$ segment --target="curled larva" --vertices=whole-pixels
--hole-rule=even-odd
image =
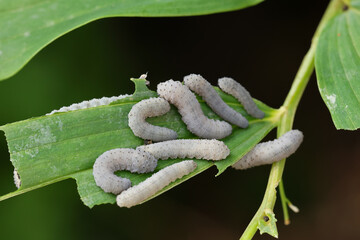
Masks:
[[[169,80],[168,81],[158,84],[157,91],[160,96],[176,106],[179,112],[182,116],[182,119],[187,126],[188,130],[196,135],[202,138],[215,139],[220,139],[225,137],[231,134],[232,130],[231,125],[226,122],[207,118],[202,111],[201,107],[194,94],[188,88],[177,81]]]
[[[106,192],[110,192],[116,194],[118,194],[131,186],[131,181],[128,179],[119,177],[114,174],[115,171],[126,170],[139,173],[152,172],[156,168],[157,164],[157,160],[154,156],[147,152],[141,150],[137,150],[126,148],[117,148],[105,152],[98,157],[95,162],[93,166],[93,174],[96,184]]]
[[[170,140],[177,138],[177,133],[170,129],[163,127],[156,126],[152,125],[144,120],[148,117],[153,117],[162,115],[170,111],[170,105],[167,101],[162,98],[151,98],[149,99],[143,100],[134,105],[128,115],[128,123],[134,134],[134,135],[147,140],[151,140],[156,142]]]
[[[243,157],[239,161],[232,165],[233,168],[238,169],[245,169],[261,165],[270,164],[281,160],[288,157],[295,152],[303,141],[303,133],[298,130],[291,130],[286,133],[277,139],[270,141],[262,143],[257,144],[254,148]]]
[[[79,103],[75,103],[69,106],[65,106],[57,110],[53,110],[52,112],[45,114],[47,115],[51,115],[55,113],[65,112],[83,109],[100,106],[106,105],[110,104],[110,103],[123,98],[131,96],[131,95],[126,94],[124,95],[109,97],[104,97],[97,99],[97,98]]]
[[[174,181],[190,173],[196,169],[197,165],[194,161],[190,160],[186,160],[178,163],[176,163],[162,169],[145,180],[137,185],[130,188],[124,191],[120,194],[116,198],[118,206],[123,207],[131,207],[139,204],[145,200],[149,198]]]
[[[13,175],[14,182],[17,188],[20,188],[21,184],[21,181],[20,176],[17,170],[15,169],[14,168]]]
[[[222,90],[227,93],[235,97],[244,107],[248,114],[256,118],[262,118],[265,116],[264,112],[263,112],[257,107],[250,94],[246,89],[233,79],[227,77],[223,77],[218,80],[218,84],[221,89]]]
[[[210,140],[204,139],[186,139],[182,140],[175,140],[156,143],[137,147],[137,149],[145,151],[150,153],[156,158],[165,160],[169,158],[173,159],[178,158],[191,158],[213,160],[218,160],[225,159],[230,153],[229,149],[223,142],[214,139]]]
[[[203,100],[207,103],[214,112],[226,121],[236,125],[242,128],[248,127],[248,123],[247,119],[242,116],[241,114],[230,107],[223,101],[219,95],[214,89],[211,84],[200,75],[195,74],[191,74],[184,77],[184,83],[188,88],[196,93],[201,96]]]

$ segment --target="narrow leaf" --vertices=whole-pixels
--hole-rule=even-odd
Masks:
[[[56,182],[69,178],[76,179],[80,196],[85,205],[91,207],[95,205],[115,202],[115,195],[104,193],[95,183],[92,173],[92,167],[97,157],[107,150],[118,148],[134,148],[143,144],[143,140],[134,136],[128,125],[128,114],[133,105],[143,99],[156,96],[155,92],[148,90],[143,79],[131,79],[136,83],[135,93],[129,97],[117,101],[109,105],[39,117],[17,122],[0,127],[5,132],[10,154],[10,159],[21,177],[21,186],[17,191],[0,197],[1,200]],[[237,111],[242,112],[248,119],[251,125],[246,129],[233,128],[233,134],[224,140],[231,150],[231,155],[226,159],[216,163],[220,173],[239,159],[265,136],[275,126],[281,113],[259,102],[260,108],[266,113],[266,117],[261,120],[254,119],[246,114],[239,103],[233,98],[221,92],[224,100]],[[176,109],[172,108],[170,112],[160,117],[147,119],[151,124],[168,127],[176,131],[181,139],[196,138],[187,129]],[[195,171],[171,184],[158,193],[153,198],[214,165],[213,161],[195,160],[199,166]],[[130,179],[133,184],[137,184],[153,174],[138,174],[122,171],[119,175]],[[171,160],[159,160],[156,171],[181,160],[175,159]],[[209,118],[220,119],[210,110],[208,106],[201,101],[201,105],[204,112]]]
[[[160,0],[109,0],[105,1],[93,0],[74,1],[60,0],[45,1],[31,0],[18,0],[12,1],[0,0],[0,80],[10,77],[18,71],[39,51],[55,39],[70,31],[90,22],[101,18],[123,16],[155,17],[172,16],[187,16],[207,14],[237,10],[257,4],[264,0]]]
[[[329,110],[336,128],[339,129],[354,130],[360,128],[360,0],[352,1],[349,9],[336,17],[331,21],[323,31],[320,37],[316,53],[315,62],[318,84],[321,95]]]

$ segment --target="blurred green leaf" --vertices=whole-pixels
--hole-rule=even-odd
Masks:
[[[316,71],[320,93],[330,112],[334,123],[337,129],[354,130],[360,128],[360,0],[351,1],[351,5],[348,10],[339,15],[332,20],[323,31],[320,37],[316,53],[315,62]]]
[[[264,0],[160,0],[109,0],[105,1],[91,0],[76,1],[58,0],[49,1],[29,0],[16,0],[12,1],[0,0],[0,80],[10,77],[18,71],[38,52],[52,41],[70,31],[90,22],[101,18],[121,16],[160,17],[201,15],[222,12],[237,10],[254,5]]]
[[[105,106],[74,111],[35,118],[13,123],[0,127],[5,132],[10,154],[10,159],[21,177],[21,187],[16,191],[0,197],[0,201],[55,182],[70,178],[76,179],[80,196],[85,205],[91,207],[95,205],[115,202],[115,196],[104,192],[96,185],[92,173],[92,167],[97,157],[105,151],[116,148],[134,148],[144,143],[142,139],[135,137],[128,125],[128,114],[133,105],[142,99],[157,96],[156,92],[148,90],[143,79],[131,79],[136,83],[135,93],[129,97],[117,101]],[[243,114],[249,120],[250,126],[244,130],[234,126],[232,134],[223,140],[231,150],[231,154],[224,160],[215,163],[219,170],[219,174],[232,164],[238,160],[256,144],[272,129],[276,126],[281,112],[258,102],[261,109],[266,113],[266,117],[260,120],[252,118],[246,114],[239,103],[232,97],[221,92],[216,88],[224,100],[232,107]],[[196,138],[187,129],[176,109],[172,108],[170,112],[160,117],[147,119],[149,122],[155,125],[168,127],[176,131],[180,138]],[[213,161],[195,160],[199,166],[195,171],[171,184],[158,193],[153,198],[214,165]],[[139,174],[121,171],[119,175],[130,179],[133,184],[137,184],[153,174]],[[200,101],[204,112],[209,118],[220,119],[204,102]],[[156,171],[181,160],[159,160]]]

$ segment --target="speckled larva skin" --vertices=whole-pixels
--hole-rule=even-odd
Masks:
[[[238,112],[233,109],[224,102],[219,95],[214,89],[211,84],[200,75],[196,74],[191,74],[184,77],[184,83],[188,88],[202,97],[202,98],[209,106],[214,112],[226,121],[236,125],[242,128],[248,127],[248,123],[247,119]]]
[[[174,181],[190,173],[196,169],[197,165],[194,161],[190,160],[186,160],[169,166],[162,169],[145,180],[137,185],[130,188],[124,191],[117,196],[117,202],[118,206],[123,207],[131,207],[139,204],[145,200],[149,198]]]
[[[144,120],[148,117],[153,117],[162,115],[170,111],[170,105],[167,101],[162,98],[151,98],[149,99],[143,100],[134,105],[128,115],[128,122],[129,126],[132,130],[135,136],[137,136],[143,139],[155,141],[155,142],[171,140],[177,138],[177,133],[170,129],[163,127],[156,126],[152,125]]]
[[[75,103],[69,106],[66,106],[61,108],[57,110],[55,110],[45,115],[51,115],[55,113],[65,112],[83,109],[85,109],[93,107],[101,106],[110,104],[110,103],[123,98],[131,96],[126,94],[124,95],[109,97],[104,97],[97,99],[97,98],[79,103]]]
[[[131,181],[128,179],[119,177],[114,174],[115,171],[123,170],[127,170],[133,172],[141,173],[150,172],[154,171],[157,165],[157,160],[154,156],[147,152],[141,150],[137,150],[126,148],[117,148],[105,152],[98,157],[95,162],[93,166],[93,174],[96,184],[100,187],[106,192],[110,192],[117,195],[118,194],[131,186]]]
[[[218,79],[218,84],[222,91],[223,91],[235,97],[244,107],[248,114],[254,117],[259,119],[264,118],[265,114],[257,107],[250,94],[245,88],[233,79],[231,78],[226,77]]]
[[[179,112],[182,116],[182,119],[187,126],[188,130],[198,136],[202,138],[213,139],[221,139],[231,134],[232,130],[231,125],[224,121],[215,120],[207,118],[202,111],[199,103],[196,98],[195,94],[190,91],[189,88],[183,85],[178,81],[168,80],[168,81],[158,84],[157,89],[158,94],[169,102],[173,104],[177,107]]]
[[[20,175],[19,175],[17,170],[15,169],[14,168],[13,175],[14,182],[17,188],[20,188],[21,184],[21,182]]]
[[[150,153],[156,158],[165,160],[171,158],[171,159],[180,158],[191,158],[211,160],[218,160],[225,159],[230,153],[229,149],[223,142],[214,139],[210,140],[204,139],[199,140],[197,139],[186,139],[182,140],[175,140],[156,143],[147,145],[140,146],[136,148]]]
[[[236,163],[232,165],[233,168],[241,170],[261,165],[270,164],[281,160],[288,157],[295,152],[303,141],[303,133],[298,130],[291,130],[283,135],[279,138],[272,141],[257,144],[255,147]]]

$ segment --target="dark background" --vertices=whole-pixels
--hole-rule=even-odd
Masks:
[[[180,80],[189,73],[199,73],[214,84],[218,77],[229,76],[235,78],[251,92],[252,96],[276,108],[281,106],[303,57],[310,46],[310,40],[328,2],[320,0],[295,1],[267,1],[255,7],[235,12],[196,17],[176,18],[114,18],[99,20],[74,31],[53,42],[29,62],[20,72],[10,79],[0,82],[0,125],[42,115],[63,106],[97,97],[118,95],[133,92],[133,86],[129,78],[139,76],[148,71],[152,89],[156,90],[156,83],[170,79]],[[75,181],[67,180],[0,202],[0,219],[1,239],[97,239],[101,238],[136,239],[238,239],[260,205],[266,186],[270,165],[244,171],[229,170],[215,179],[216,168],[212,168],[153,200],[131,209],[121,209],[114,205],[102,205],[89,209],[83,205],[77,193]],[[360,165],[359,161],[360,147],[359,131],[336,131],[329,113],[318,92],[314,73],[297,111],[294,127],[304,132],[305,140],[298,152],[288,160],[284,176],[287,195],[301,210],[298,214],[291,213],[292,225],[284,226],[279,197],[275,209],[278,221],[279,237],[283,239],[360,239]],[[0,132],[0,195],[16,190],[12,178],[13,167],[10,162],[4,135]],[[270,239],[268,235],[261,236],[257,233],[254,239]]]

